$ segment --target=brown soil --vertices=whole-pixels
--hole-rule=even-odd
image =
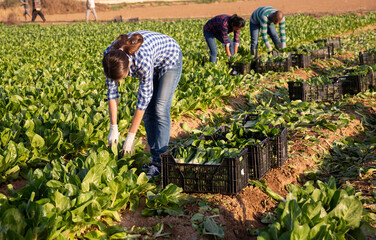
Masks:
[[[124,20],[135,18],[141,19],[176,19],[199,18],[206,18],[221,14],[237,14],[244,17],[248,17],[257,8],[261,6],[272,6],[282,11],[287,15],[297,14],[301,13],[310,14],[319,17],[324,15],[354,12],[358,14],[373,12],[376,10],[376,1],[372,0],[334,0],[328,1],[322,0],[312,1],[290,0],[250,0],[246,1],[224,2],[219,2],[207,4],[187,3],[167,3],[170,5],[156,6],[152,4],[136,4],[116,10],[111,10],[104,5],[96,4],[96,10],[100,21],[112,21],[116,17],[122,16]],[[60,0],[58,5],[53,1],[46,1],[45,13],[47,21],[51,24],[56,23],[60,24],[63,22],[67,23],[72,22],[83,21],[85,16],[85,2],[78,2],[70,0]],[[24,20],[22,16],[23,12],[22,8],[12,10],[20,15],[20,21]],[[0,9],[1,22],[6,20],[7,14],[2,14]],[[42,20],[37,18],[37,22]],[[53,6],[48,5],[53,4]]]
[[[18,178],[10,183],[12,186],[14,191],[17,191],[21,189],[27,185],[27,180],[26,180],[22,178]],[[7,184],[5,183],[1,183],[0,186],[0,193],[4,194],[8,196],[9,195],[8,193]]]
[[[82,1],[80,2],[76,0],[56,0],[52,1],[48,0],[42,0],[42,4],[43,8],[42,11],[47,15],[61,14],[65,14],[73,12],[86,12],[86,1]],[[96,11],[107,11],[110,9],[107,5],[98,3],[95,3]]]

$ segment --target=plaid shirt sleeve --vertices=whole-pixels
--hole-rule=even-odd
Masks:
[[[224,23],[221,27],[221,33],[223,38],[224,44],[224,45],[229,46],[230,46],[230,39],[228,35],[228,29],[226,25]]]
[[[224,45],[228,46],[229,48],[230,44],[230,37],[228,35],[228,21],[227,22],[226,19],[228,20],[228,17],[226,18],[222,18],[221,21],[222,19],[222,24],[220,26],[220,30],[224,43]]]
[[[112,80],[108,78],[106,78],[106,85],[108,89],[107,92],[107,98],[108,100],[117,99],[120,97],[118,90],[118,82]]]
[[[239,38],[240,34],[240,30],[235,32],[234,33],[234,41],[236,46],[239,46],[239,42],[240,42]]]

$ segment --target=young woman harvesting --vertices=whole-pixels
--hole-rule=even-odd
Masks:
[[[164,34],[148,31],[136,31],[118,37],[105,51],[102,63],[106,77],[106,84],[108,88],[107,94],[109,107],[110,123],[110,132],[108,136],[108,141],[110,145],[118,141],[117,113],[119,101],[118,83],[128,76],[139,78],[139,85],[136,108],[131,125],[124,143],[123,148],[124,153],[133,153],[135,136],[142,119],[144,122],[149,146],[152,157],[150,164],[144,166],[144,170],[149,178],[160,174],[161,164],[160,154],[166,152],[169,141],[171,125],[170,112],[171,105],[174,93],[180,79],[182,68],[182,52],[177,42],[172,38]]]

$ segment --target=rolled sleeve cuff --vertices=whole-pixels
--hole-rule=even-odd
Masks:
[[[146,99],[138,99],[136,106],[137,109],[140,110],[144,111],[146,110],[151,99],[152,98],[148,98]]]
[[[235,42],[235,46],[239,47],[238,46],[240,45],[238,41],[236,44]]]

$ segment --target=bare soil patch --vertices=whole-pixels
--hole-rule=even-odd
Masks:
[[[13,187],[13,190],[17,192],[18,191],[27,185],[27,180],[26,180],[22,178],[18,178],[10,183]],[[1,193],[8,196],[9,194],[8,195],[7,183],[1,183],[0,186],[0,193]]]
[[[100,21],[111,21],[120,16],[125,20],[133,18],[144,19],[157,19],[164,20],[196,18],[207,18],[222,14],[236,14],[248,18],[254,10],[261,6],[272,6],[282,11],[287,15],[302,14],[310,14],[316,17],[321,17],[325,15],[331,15],[347,13],[365,14],[376,11],[376,1],[372,0],[334,0],[328,1],[322,0],[312,1],[290,0],[270,0],[266,1],[260,0],[250,0],[246,1],[224,2],[207,3],[203,4],[195,3],[168,3],[171,5],[154,6],[150,4],[132,5],[112,11],[107,5],[96,4],[96,10]],[[45,0],[45,5],[44,10],[48,24],[61,23],[74,23],[80,21],[84,21],[85,13],[85,2],[79,2],[72,0],[49,1]],[[11,10],[18,13],[21,21],[23,14],[23,9],[19,8]],[[4,10],[0,10],[0,21],[5,21],[8,13],[3,14]],[[37,18],[37,22],[42,20]]]

